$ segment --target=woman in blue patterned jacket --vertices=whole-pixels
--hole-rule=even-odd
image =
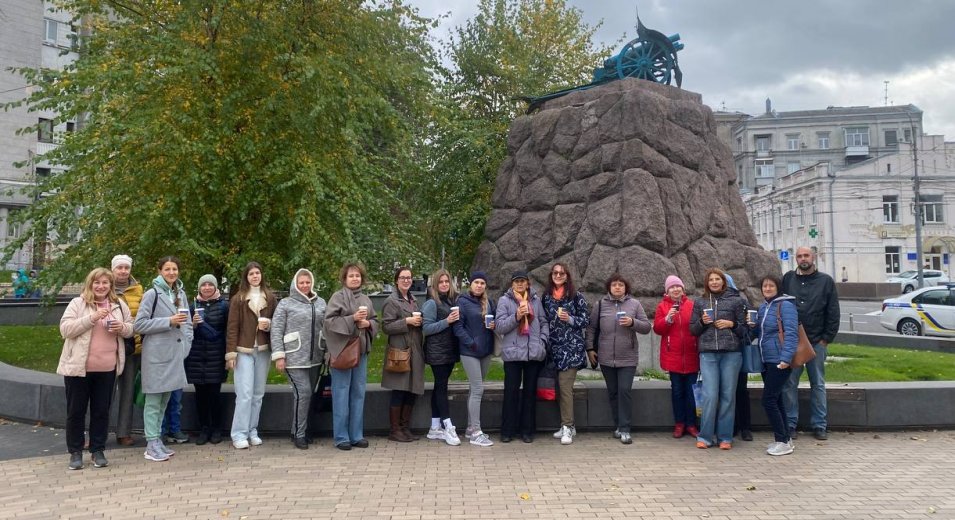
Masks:
[[[558,372],[559,403],[561,418],[561,427],[554,435],[564,445],[571,444],[576,433],[573,408],[573,386],[578,370],[586,367],[585,341],[584,334],[589,322],[589,314],[587,302],[583,295],[576,290],[570,272],[565,264],[559,262],[552,265],[547,290],[542,299],[544,311],[549,327],[549,356]]]

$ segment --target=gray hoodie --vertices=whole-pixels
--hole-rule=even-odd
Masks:
[[[311,278],[314,285],[314,275],[308,270],[303,268],[297,271],[291,282],[289,296],[280,301],[272,318],[270,337],[270,343],[272,350],[271,360],[286,359],[286,369],[309,368],[322,364],[325,352],[324,343],[322,339],[326,302],[313,291],[306,295],[298,290],[296,283],[301,274]]]

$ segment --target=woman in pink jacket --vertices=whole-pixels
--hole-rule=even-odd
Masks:
[[[63,376],[67,402],[66,441],[70,456],[69,470],[83,469],[84,428],[86,421],[86,409],[90,410],[89,430],[90,434],[89,446],[94,467],[106,467],[108,463],[104,453],[108,430],[110,403],[117,375],[122,373],[125,361],[124,339],[133,335],[133,319],[127,306],[113,291],[114,276],[108,268],[96,268],[87,275],[81,295],[70,302],[60,321],[60,333],[65,340],[56,373]]]

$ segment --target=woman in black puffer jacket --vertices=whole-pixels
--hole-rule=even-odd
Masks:
[[[434,440],[444,440],[447,444],[455,446],[460,445],[460,441],[450,417],[448,397],[448,382],[454,367],[460,358],[458,348],[458,340],[453,331],[453,324],[459,320],[460,314],[457,305],[457,294],[448,271],[440,269],[432,274],[429,292],[430,299],[423,304],[422,311],[424,320],[423,331],[425,338],[425,360],[432,368],[434,382],[431,401],[432,409],[431,426],[428,433],[428,438]]]
[[[196,441],[197,446],[209,442],[216,444],[222,441],[220,407],[220,394],[221,384],[227,379],[227,372],[223,361],[226,349],[226,330],[228,318],[228,303],[220,294],[215,275],[207,274],[200,278],[198,286],[198,294],[192,310],[195,335],[190,353],[183,363],[188,383],[194,385],[200,432]]]

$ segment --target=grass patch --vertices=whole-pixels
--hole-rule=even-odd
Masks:
[[[827,361],[826,382],[841,383],[872,381],[946,381],[955,380],[955,354],[838,344],[831,344],[829,348],[829,357],[842,359]],[[59,359],[63,343],[57,326],[0,326],[0,362],[28,369],[54,373]],[[385,351],[386,336],[380,334],[373,345],[368,364],[368,382],[380,384]],[[496,358],[491,364],[487,380],[503,381],[503,366]],[[274,365],[269,375],[269,384],[286,384],[285,375],[276,371]],[[466,373],[460,363],[455,366],[451,376],[452,381],[467,381]],[[652,369],[643,375],[654,379],[668,379],[665,373]],[[426,382],[434,380],[429,366],[425,374]],[[749,379],[760,380],[759,375],[751,375]]]

